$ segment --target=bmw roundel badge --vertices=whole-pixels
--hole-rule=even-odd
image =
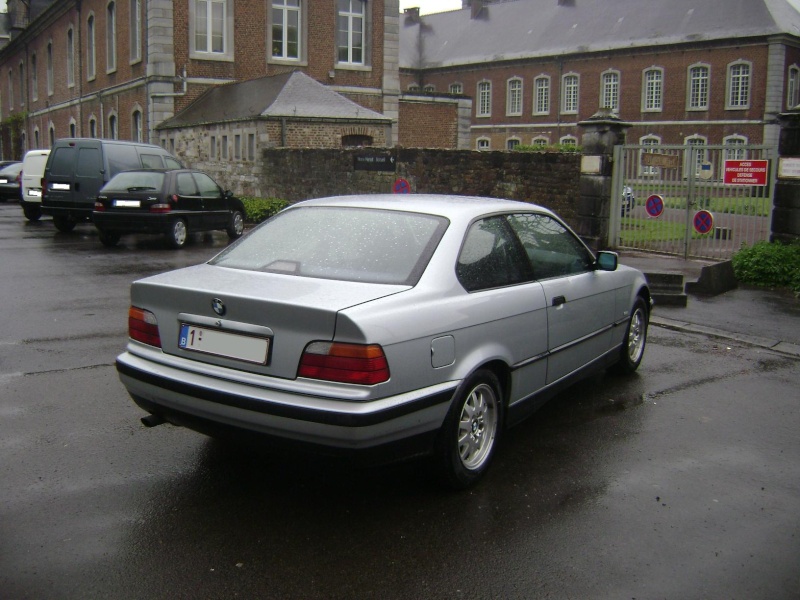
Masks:
[[[212,308],[216,314],[220,316],[225,316],[226,308],[222,300],[218,298],[214,298],[212,301]]]

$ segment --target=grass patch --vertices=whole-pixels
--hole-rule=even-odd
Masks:
[[[245,209],[245,221],[248,223],[257,224],[269,218],[287,206],[288,203],[284,200],[277,198],[266,198],[242,197],[241,200]]]
[[[733,255],[732,262],[736,277],[740,282],[763,287],[787,287],[800,295],[800,244],[785,244],[763,241],[750,246],[745,246]]]
[[[623,245],[643,245],[651,242],[674,241],[684,240],[686,227],[683,223],[653,219],[626,219],[620,233],[620,240]]]
[[[713,213],[768,217],[771,211],[771,202],[769,198],[757,197],[734,197],[721,195],[728,190],[721,188],[716,188],[711,190],[700,189],[695,192],[695,204],[692,208],[693,211],[704,209]],[[656,191],[651,187],[635,186],[633,187],[637,200],[637,204],[644,204],[650,195],[657,194],[661,196],[666,208],[686,210],[686,206],[688,191],[678,188],[672,187],[663,193]],[[742,190],[732,190],[735,194]]]

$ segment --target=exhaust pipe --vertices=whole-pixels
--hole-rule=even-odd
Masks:
[[[149,428],[157,426],[166,422],[166,419],[159,415],[154,414],[150,414],[145,416],[140,419],[143,425]]]

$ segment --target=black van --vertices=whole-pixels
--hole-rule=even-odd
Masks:
[[[90,221],[99,189],[117,173],[124,170],[145,168],[154,169],[172,169],[183,168],[178,160],[161,147],[154,145],[123,141],[88,138],[66,138],[55,141],[46,164],[42,181],[42,214],[51,215],[57,229],[63,232],[70,232],[78,222]]]

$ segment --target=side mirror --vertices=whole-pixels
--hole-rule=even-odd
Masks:
[[[230,190],[225,190],[223,193],[223,197],[227,199],[232,198],[233,196],[233,192]]]
[[[595,265],[597,270],[610,271],[615,271],[618,266],[618,256],[616,252],[603,251],[598,252]]]

